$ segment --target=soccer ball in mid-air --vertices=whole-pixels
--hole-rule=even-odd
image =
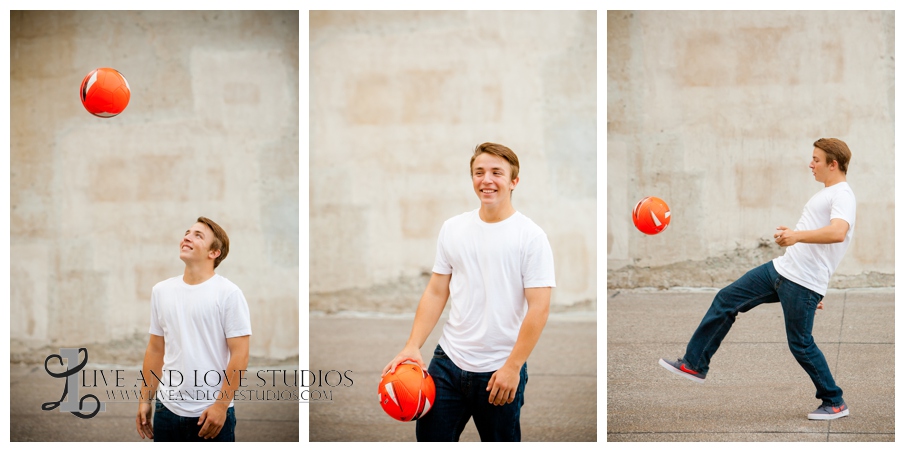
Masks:
[[[645,234],[652,235],[660,233],[669,225],[671,213],[669,207],[662,199],[655,197],[645,197],[637,203],[632,213],[632,220],[637,229]]]
[[[98,68],[88,73],[82,81],[80,89],[80,99],[85,109],[90,113],[99,117],[108,118],[120,114],[128,105],[130,98],[130,88],[124,76],[117,70],[110,68]]]

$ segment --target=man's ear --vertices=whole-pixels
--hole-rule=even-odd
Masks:
[[[209,256],[211,259],[215,259],[221,255],[221,250],[212,250],[209,252]]]
[[[515,177],[517,178],[512,179],[510,185],[511,183],[511,187],[510,190],[514,190],[519,182],[519,177]]]

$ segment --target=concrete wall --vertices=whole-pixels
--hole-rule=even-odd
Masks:
[[[607,16],[607,263],[609,287],[660,286],[721,286],[739,277],[745,270],[783,252],[772,241],[772,233],[779,224],[794,227],[807,200],[824,186],[814,180],[808,168],[814,141],[824,136],[844,139],[853,153],[847,178],[859,201],[854,239],[831,284],[836,287],[894,285],[894,12],[749,11],[709,12],[608,11]],[[656,236],[644,236],[631,224],[630,211],[639,198],[652,195],[663,198],[671,206],[672,222],[666,231]]]
[[[252,356],[278,360],[298,354],[298,147],[298,12],[20,12],[11,12],[10,226],[12,355],[28,361],[32,348],[105,344],[127,349],[117,358],[140,363],[149,328],[151,287],[160,280],[182,274],[184,264],[178,259],[178,241],[199,215],[211,217],[225,228],[231,239],[230,255],[216,270],[240,286],[249,302],[253,323]],[[95,67],[115,67],[125,75],[132,89],[131,103],[120,116],[103,120],[84,111],[77,94],[82,78]]]
[[[352,310],[414,312],[434,262],[437,236],[444,219],[480,207],[471,185],[468,165],[474,146],[485,141],[504,143],[519,155],[521,181],[513,197],[514,206],[546,230],[554,252],[557,286],[552,295],[554,306],[593,305],[596,301],[596,187],[597,177],[596,106],[596,12],[387,11],[377,12],[310,12],[310,170],[310,310],[319,311]]]

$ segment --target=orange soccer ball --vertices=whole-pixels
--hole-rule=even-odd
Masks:
[[[651,235],[657,234],[666,229],[670,222],[670,210],[667,204],[660,198],[648,196],[638,202],[632,212],[632,219],[635,226],[638,230],[646,234]]]
[[[125,77],[117,70],[110,68],[98,68],[88,73],[82,81],[80,89],[80,99],[85,109],[90,113],[96,116],[106,118],[112,117],[121,113],[129,103],[131,91]]]
[[[436,391],[432,377],[418,365],[410,363],[401,363],[396,368],[395,373],[387,373],[382,379],[378,388],[378,398],[381,408],[390,416],[400,421],[406,422],[416,420],[428,412],[434,403]]]

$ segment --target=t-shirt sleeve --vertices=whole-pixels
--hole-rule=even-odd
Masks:
[[[856,214],[856,202],[853,192],[844,189],[835,195],[832,200],[831,219],[835,219],[838,218],[846,221],[850,227],[854,226]]]
[[[226,338],[244,336],[252,334],[249,308],[246,300],[241,290],[235,290],[227,297],[221,314],[221,318]]]
[[[149,333],[158,336],[164,336],[164,332],[162,326],[160,325],[158,313],[158,297],[156,288],[152,289],[151,300],[151,311],[150,326]]]
[[[437,242],[437,246],[435,262],[432,270],[434,273],[446,275],[452,274],[452,267],[444,250],[444,238],[447,227],[447,223],[444,223],[439,234]]]
[[[546,234],[542,233],[529,242],[528,246],[524,255],[522,264],[523,272],[523,284],[524,288],[548,287],[555,287],[555,276],[553,256],[552,250]]]

